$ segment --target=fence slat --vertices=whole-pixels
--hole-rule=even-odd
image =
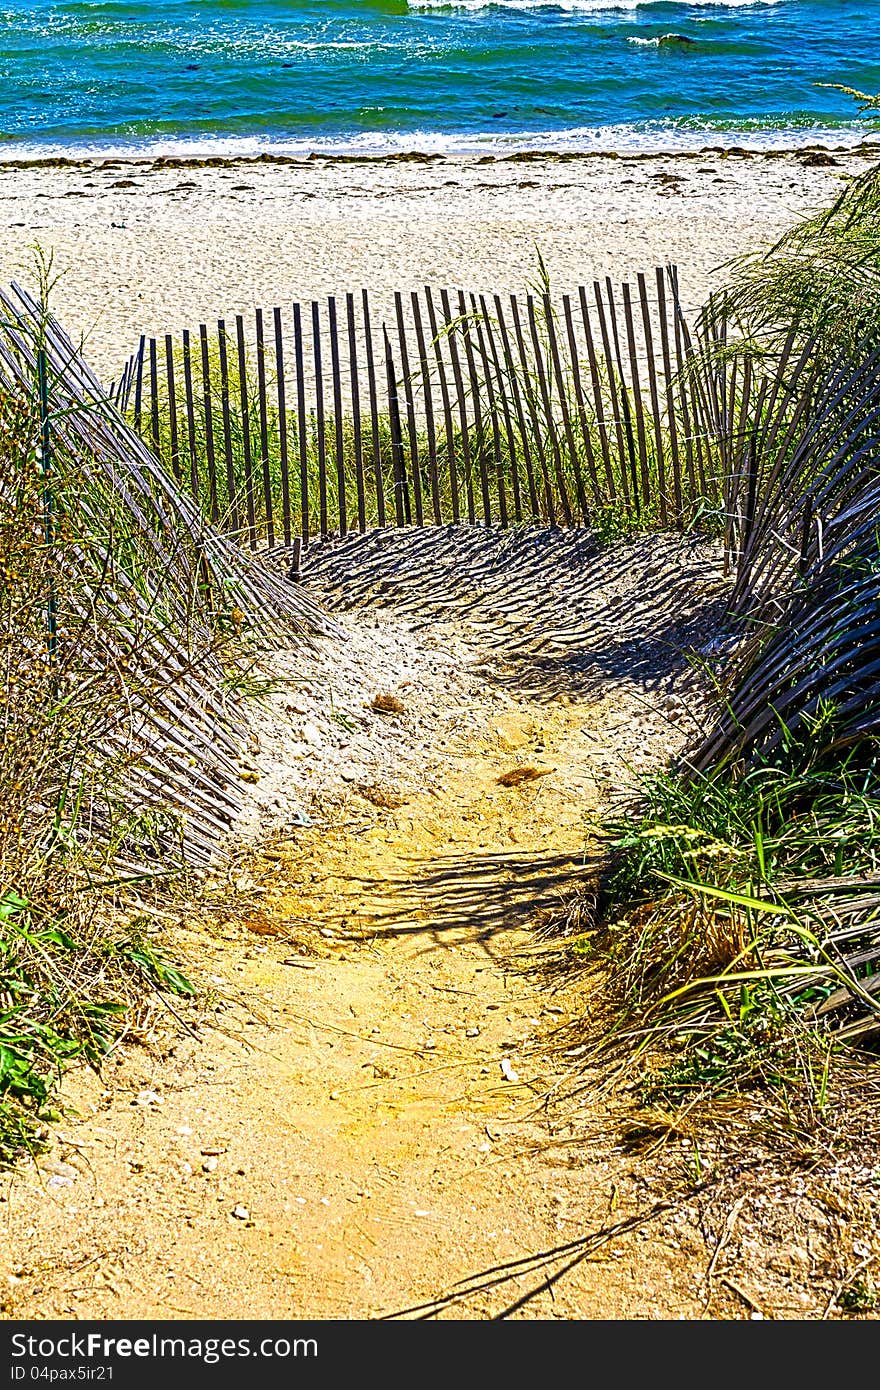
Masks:
[[[375,365],[373,349],[368,290],[362,289],[362,302],[371,426],[371,438],[373,450],[373,470],[376,495],[377,516],[379,528],[386,526],[386,515],[377,394]]]
[[[313,358],[315,374],[315,419],[316,423],[319,485],[319,517],[320,533],[323,539],[329,534],[329,525],[326,462],[326,430],[320,321],[320,306],[318,301],[312,301],[311,308],[313,351]]]
[[[426,430],[429,460],[429,473],[433,516],[435,524],[440,525],[442,518],[439,489],[436,439],[431,377],[426,348],[418,295],[414,290],[411,294],[411,302],[422,381]]]
[[[478,354],[483,365],[483,381],[486,392],[489,416],[491,423],[493,451],[495,462],[495,476],[500,522],[502,527],[506,529],[509,523],[497,403],[490,367],[482,316],[477,306],[476,295],[470,294],[471,320],[476,330]],[[486,469],[488,475],[488,463]]]
[[[449,347],[457,398],[460,427],[460,436],[464,479],[469,523],[473,524],[475,520],[475,512],[471,473],[471,459],[467,405],[459,356],[448,292],[445,288],[441,292],[441,301],[446,328],[446,339]]]
[[[639,272],[637,280],[644,338],[646,347],[648,378],[657,468],[658,505],[661,524],[665,526],[668,521],[665,466],[665,452],[653,336],[645,275]]]
[[[250,421],[250,411],[247,375],[247,362],[243,315],[236,315],[236,333],[239,383],[239,398],[244,467],[245,498],[249,545],[252,550],[256,549],[257,542]]]
[[[487,526],[491,524],[491,507],[479,379],[474,356],[470,320],[463,291],[458,291],[458,309],[466,360],[473,409],[474,425],[474,435],[478,456],[478,462],[484,521]]]
[[[628,460],[619,401],[617,378],[600,282],[594,281],[593,286],[603,350],[608,378],[613,421],[618,450],[618,476],[625,509],[629,511],[630,503],[628,473]]]
[[[633,506],[637,517],[641,511],[638,476],[636,462],[636,450],[632,416],[624,371],[613,286],[610,278],[606,277],[606,288],[608,303],[608,318],[611,332],[615,362],[616,366],[621,419],[623,424],[629,467],[629,478]]]
[[[596,417],[604,468],[611,501],[616,501],[617,491],[611,459],[609,441],[609,432],[605,415],[598,359],[592,331],[591,319],[585,286],[580,286],[578,291],[587,348],[591,382],[593,389],[593,401]]]
[[[294,302],[293,307],[295,366],[296,376],[297,445],[298,449],[300,506],[300,533],[303,544],[308,545],[310,537],[310,509],[308,466],[308,423],[306,410],[304,355],[304,344],[301,306],[299,302]]]
[[[292,539],[292,531],[290,497],[289,457],[282,318],[280,306],[274,306],[273,316],[278,424],[279,457],[281,480],[282,527],[284,546],[290,547]]]
[[[201,492],[198,465],[198,455],[196,441],[194,400],[192,370],[190,332],[186,328],[183,332],[183,361],[184,385],[190,477],[190,486],[194,500],[201,506]]]
[[[174,478],[179,484],[182,480],[179,458],[179,441],[176,398],[173,348],[173,340],[171,334],[166,334],[165,341],[166,375],[170,437],[170,459]]]
[[[142,400],[145,339],[145,335],[141,334],[137,355],[135,387],[134,420],[134,428],[136,433],[140,434],[142,421]]]
[[[366,529],[363,447],[361,413],[356,337],[356,323],[353,293],[346,293],[346,305],[352,408],[352,421],[355,462],[355,473],[358,525],[359,530],[362,534]]]
[[[513,396],[514,407],[521,443],[532,518],[536,521],[540,520],[540,510],[531,453],[527,422],[525,417],[517,372],[512,353],[508,331],[500,296],[496,294],[493,298],[507,376],[507,380]]]
[[[553,413],[547,373],[545,369],[542,347],[538,332],[534,296],[530,294],[527,297],[527,309],[539,389],[544,410],[544,416],[550,440],[558,498],[567,524],[571,525],[573,520],[570,503],[563,475],[557,428]],[[547,486],[550,491],[550,482],[548,477]]]
[[[650,504],[651,492],[644,415],[639,366],[635,338],[635,329],[630,284],[624,281],[622,288],[625,327],[630,369],[630,377],[633,395],[634,414],[637,432],[643,505],[647,508]]]
[[[574,473],[577,496],[582,519],[586,523],[590,517],[585,494],[577,449],[575,442],[567,396],[567,388],[563,373],[554,321],[553,311],[549,293],[545,293],[543,299],[551,361],[558,391],[564,432]]]
[[[522,369],[522,387],[529,410],[533,433],[533,441],[538,451],[538,456],[544,487],[544,501],[547,518],[552,525],[556,525],[556,514],[552,488],[546,464],[545,448],[542,429],[531,383],[532,379],[531,366],[529,362],[516,295],[512,294],[510,298],[515,336]]]
[[[257,308],[255,318],[258,381],[258,401],[261,459],[261,473],[264,499],[266,538],[270,548],[274,547],[275,540],[274,527],[274,503],[269,461],[268,418],[267,383],[265,363],[266,355],[262,309]]]
[[[396,319],[401,360],[401,368],[407,414],[407,421],[410,444],[410,467],[405,476],[412,477],[416,524],[421,527],[423,523],[423,513],[419,453],[412,380],[410,373],[408,352],[401,294],[397,292],[394,297]]]
[[[431,336],[434,349],[440,386],[447,446],[447,464],[449,472],[452,520],[456,525],[460,520],[460,503],[458,485],[453,416],[449,389],[433,297],[429,285],[424,290]]]
[[[563,306],[574,390],[581,433],[584,443],[587,465],[594,501],[601,506],[602,498],[596,467],[596,463],[587,411],[579,360],[579,354],[570,295],[563,295]]]
[[[678,381],[678,397],[681,401],[681,422],[684,428],[684,440],[688,463],[688,478],[691,490],[691,504],[696,498],[696,481],[694,475],[694,458],[699,472],[699,495],[706,497],[706,478],[698,427],[699,409],[694,400],[694,385],[691,381],[691,396],[688,400],[688,361],[681,332],[681,307],[678,301],[678,281],[675,265],[667,265],[666,270],[671,292],[671,308],[673,312],[674,340],[676,344],[676,373]]]
[[[517,462],[516,439],[506,383],[502,371],[495,336],[484,296],[480,294],[479,305],[491,356],[504,419],[508,451],[508,470],[512,494],[514,521],[519,524],[522,519],[522,513]],[[502,525],[507,526],[509,521],[500,444],[496,430],[496,448],[497,456],[499,501],[502,517]]]
[[[203,323],[199,327],[201,359],[202,391],[205,447],[208,476],[209,510],[211,523],[216,526],[219,522],[219,507],[217,485],[210,364],[207,325]]]
[[[230,384],[226,328],[224,320],[218,320],[218,347],[221,382],[221,406],[223,425],[225,470],[227,487],[227,509],[232,531],[237,536],[240,531],[240,517],[238,507],[238,493],[234,470],[231,418]]]
[[[390,341],[385,325],[383,323],[383,332],[392,452],[394,484],[395,513],[398,528],[408,524],[408,494],[405,484],[404,455],[396,377]]]
[[[334,296],[328,296],[328,320],[331,354],[331,368],[333,385],[334,436],[339,526],[339,535],[344,538],[348,531],[344,443],[344,424],[342,398],[341,368],[338,335],[336,300]]]
[[[667,272],[670,276],[670,284],[672,299],[673,334],[676,366],[676,375],[682,418],[682,424],[686,454],[689,496],[689,501],[692,506],[697,496],[695,464],[695,443],[692,423],[694,418],[688,395],[685,358],[678,312],[676,288],[671,276],[672,267],[667,267]],[[702,473],[702,461],[700,455],[700,470]],[[705,488],[701,494],[705,496]]]
[[[704,496],[707,495],[707,479],[710,462],[710,441],[713,436],[713,427],[711,411],[703,387],[703,374],[701,370],[694,374],[690,372],[693,363],[700,355],[691,338],[686,320],[681,310],[678,295],[678,284],[675,269],[671,267],[675,318],[681,333],[685,362],[688,368],[692,387],[691,402],[691,422],[699,473]]]
[[[683,513],[679,446],[672,375],[666,299],[663,270],[658,266],[655,271],[658,301],[658,308],[666,399],[667,420],[673,473],[673,488],[676,526],[681,526]]]

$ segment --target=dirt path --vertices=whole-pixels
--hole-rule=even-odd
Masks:
[[[51,1157],[0,1182],[7,1315],[35,1317],[377,1317],[449,1295],[458,1281],[650,1211],[656,1199],[640,1166],[615,1150],[594,1101],[568,1084],[577,1063],[553,1035],[588,1005],[572,985],[551,987],[529,971],[536,919],[570,890],[594,849],[593,819],[632,765],[657,760],[680,737],[670,683],[684,667],[660,603],[626,661],[627,631],[649,578],[665,594],[670,579],[632,558],[577,599],[577,624],[565,564],[532,613],[500,596],[458,558],[445,577],[466,594],[466,619],[458,624],[447,592],[444,623],[417,624],[407,612],[409,590],[385,555],[382,604],[362,593],[347,653],[292,660],[262,716],[257,852],[205,891],[216,910],[212,930],[174,914],[171,936],[201,983],[217,991],[217,1029],[155,1047],[122,1049],[100,1077],[74,1072],[65,1087],[69,1107]],[[520,1311],[539,1317],[671,1317],[701,1313],[704,1248],[683,1215],[621,1234]],[[442,1316],[493,1317],[542,1280],[534,1271],[438,1305]],[[696,575],[708,583],[709,561],[680,554],[672,566],[697,604]],[[613,653],[591,614],[590,600],[604,613],[618,594]],[[404,711],[376,714],[365,706],[380,692],[396,692]],[[332,601],[335,579],[330,556],[313,580]],[[515,786],[500,785],[499,776],[525,766],[542,774]],[[650,682],[642,669],[652,640],[667,654],[665,667],[655,651]]]

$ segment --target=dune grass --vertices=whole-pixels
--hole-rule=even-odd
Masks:
[[[193,991],[187,979],[166,959],[153,922],[124,906],[126,888],[149,892],[149,872],[121,874],[113,866],[120,849],[153,839],[157,813],[144,813],[132,796],[131,772],[137,756],[120,736],[120,699],[132,707],[158,674],[143,659],[146,635],[129,613],[129,672],[101,660],[106,647],[88,635],[107,615],[101,600],[101,566],[107,583],[114,567],[148,584],[148,570],[118,507],[88,471],[58,457],[49,490],[38,453],[39,427],[32,401],[3,390],[0,396],[0,770],[0,1165],[38,1146],[62,1069],[77,1057],[95,1065],[124,1033],[141,1033],[146,1025],[145,997],[157,990],[186,995]],[[164,622],[159,594],[152,620],[154,633]],[[82,588],[72,594],[68,586],[79,579]]]
[[[609,826],[610,854],[597,917],[576,910],[569,920],[568,955],[597,972],[606,1006],[600,1052],[612,1051],[650,1104],[689,1110],[736,1097],[758,1103],[792,1133],[822,1126],[834,1108],[833,1083],[857,1058],[870,1063],[880,1037],[880,657],[880,391],[877,356],[880,315],[880,224],[876,216],[880,170],[850,186],[830,211],[794,229],[767,258],[746,258],[706,314],[717,333],[718,353],[704,363],[708,392],[738,380],[740,393],[729,415],[744,427],[729,454],[740,466],[728,483],[727,548],[736,583],[730,613],[735,649],[716,676],[715,717],[706,736],[686,749],[677,765],[647,782],[631,815]]]

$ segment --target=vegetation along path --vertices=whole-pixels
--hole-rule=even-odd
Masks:
[[[712,619],[724,588],[713,547],[661,536],[599,553],[583,534],[440,532],[376,536],[316,551],[304,577],[346,626],[350,640],[309,657],[278,656],[253,739],[254,799],[234,867],[206,884],[195,914],[162,900],[144,908],[162,919],[194,978],[212,994],[213,1011],[192,1032],[154,1028],[108,1063],[103,1076],[72,1072],[56,1146],[38,1162],[0,1180],[7,1314],[32,1317],[415,1316],[679,1316],[721,1308],[749,1316],[748,1297],[705,1285],[707,1247],[695,1207],[666,1210],[639,1158],[619,1152],[599,1102],[577,1082],[580,1048],[568,1024],[585,1009],[578,985],[540,971],[541,925],[591,872],[596,818],[636,771],[661,761],[682,741],[689,715],[687,650],[711,651]],[[571,1254],[530,1259],[597,1232],[577,1266],[547,1290],[540,1286]],[[499,1284],[492,1268],[525,1259]],[[803,1312],[803,1293],[786,1310]]]

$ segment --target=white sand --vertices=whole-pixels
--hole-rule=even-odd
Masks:
[[[841,189],[843,179],[869,166],[870,154],[835,154],[833,164],[812,167],[802,153],[745,156],[705,151],[697,155],[642,158],[532,156],[525,160],[325,161],[273,164],[244,161],[162,168],[151,161],[82,164],[76,167],[0,166],[0,275],[33,281],[29,249],[36,243],[53,254],[61,277],[52,300],[57,314],[74,337],[85,335],[89,360],[109,380],[144,333],[160,334],[250,309],[367,287],[376,292],[378,313],[386,312],[389,292],[415,288],[426,281],[484,291],[520,290],[536,276],[538,246],[560,292],[608,273],[616,282],[669,260],[678,262],[686,308],[700,303],[728,257],[768,243],[798,218],[827,204]]]

